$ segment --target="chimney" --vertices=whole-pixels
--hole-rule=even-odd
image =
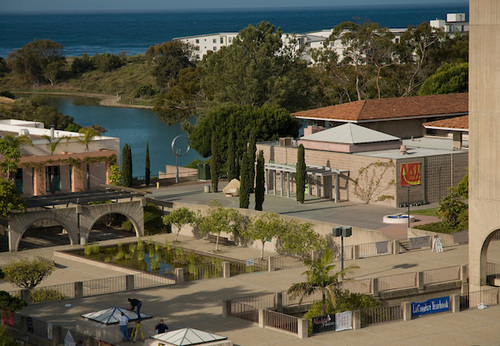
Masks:
[[[400,147],[399,152],[400,155],[406,155],[408,154],[406,146],[403,143]]]

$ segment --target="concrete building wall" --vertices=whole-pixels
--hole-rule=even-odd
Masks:
[[[390,170],[380,166],[373,171],[364,175],[364,177],[375,177],[381,187],[375,197],[385,195],[394,197],[381,201],[369,201],[373,203],[394,206],[408,205],[408,192],[406,187],[401,187],[400,176],[401,165],[408,163],[421,163],[421,184],[410,187],[410,203],[435,203],[448,194],[448,189],[457,185],[463,178],[467,172],[468,166],[468,153],[463,151],[455,153],[431,156],[412,157],[411,155],[401,156],[393,160],[394,165]],[[366,202],[362,197],[355,193],[355,179],[362,179],[359,174],[360,170],[376,163],[389,163],[391,159],[319,150],[305,149],[305,160],[307,165],[314,165],[330,167],[350,171],[349,176],[341,176],[339,180],[340,194],[340,199],[358,202]],[[265,161],[271,163],[296,165],[297,148],[274,145],[257,144],[257,150],[263,150]],[[310,181],[311,195],[325,197],[333,196],[330,194],[324,195],[323,189],[325,184],[331,184],[319,177],[312,177]],[[276,181],[277,194],[281,196],[281,175],[277,174]],[[295,181],[291,175],[291,192],[295,192]],[[270,176],[270,188],[274,190],[274,179]]]
[[[498,133],[500,126],[500,75],[499,65],[500,55],[500,2],[496,0],[470,0],[470,6],[469,80],[469,158],[470,162],[469,179],[469,284],[471,290],[476,290],[486,283],[486,273],[487,247],[493,232],[500,229],[500,175],[498,171],[498,167],[500,160],[500,137]]]

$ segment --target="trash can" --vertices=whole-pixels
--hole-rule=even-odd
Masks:
[[[199,163],[198,166],[198,180],[210,180],[210,165],[206,163]]]

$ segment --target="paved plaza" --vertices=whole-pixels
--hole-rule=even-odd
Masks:
[[[500,345],[500,306],[493,306],[483,310],[473,308],[456,314],[446,313],[423,317],[406,322],[394,322],[370,326],[359,330],[318,334],[306,339],[299,339],[293,335],[268,328],[262,329],[255,324],[233,318],[222,318],[222,300],[251,295],[285,291],[293,283],[304,280],[304,267],[271,272],[245,274],[226,279],[222,278],[189,282],[179,285],[77,299],[29,306],[22,311],[30,316],[66,326],[73,326],[82,314],[112,307],[126,307],[128,297],[138,298],[144,303],[141,312],[154,316],[155,321],[163,318],[171,330],[189,327],[199,329],[226,336],[237,345],[331,345],[335,344],[354,345]],[[380,221],[384,215],[405,211],[400,209],[343,203],[338,204],[318,198],[309,198],[304,205],[297,205],[294,200],[278,196],[266,196],[264,211],[272,210],[284,214],[380,230],[392,234],[395,239],[400,230],[390,230]],[[467,263],[468,249],[466,245],[445,248],[443,253],[437,253],[426,250],[413,251],[405,254],[374,257],[345,262],[360,266],[353,278],[364,278],[419,271]],[[23,251],[16,253],[0,253],[0,266],[12,259],[34,254],[53,259],[57,265],[55,272],[43,282],[41,286],[110,277],[123,276],[123,272],[100,268],[55,256],[53,251],[72,247],[66,245],[57,247]],[[221,200],[225,206],[237,207],[237,199],[203,192],[203,184],[196,185],[153,189],[151,196],[164,200],[203,204],[214,198]],[[256,258],[260,256],[260,250],[252,247],[221,246],[221,255],[241,259]],[[202,239],[180,236],[184,248],[208,251],[213,250],[214,245]],[[500,252],[495,244],[489,254],[489,261],[500,262]],[[172,242],[175,234],[153,236],[155,241],[164,242],[166,237]],[[0,282],[0,290],[15,290],[9,283]],[[104,240],[103,244],[127,241],[127,239]],[[407,232],[404,225],[400,232]],[[145,334],[150,335],[145,327]]]

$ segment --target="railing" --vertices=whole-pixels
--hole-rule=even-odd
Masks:
[[[404,273],[381,277],[378,278],[378,289],[381,293],[383,291],[392,290],[406,288],[416,287],[417,283],[417,272],[411,273]]]
[[[175,284],[175,279],[171,277],[167,276],[160,276],[147,273],[134,274],[134,288],[137,289],[155,287]]]
[[[254,265],[247,265],[247,261],[240,261],[236,262],[231,260],[230,264],[230,268],[231,276],[247,273],[265,271],[267,270],[267,266],[262,264],[260,264],[254,261]]]
[[[30,303],[34,303],[34,304],[43,302],[75,298],[75,287],[74,283],[70,283],[66,284],[61,284],[49,286],[39,287],[30,292]],[[58,295],[52,293],[59,293],[59,297]]]
[[[358,280],[353,280],[343,281],[342,284],[342,288],[352,293],[369,294],[373,293],[372,284],[372,279],[362,279]]]
[[[381,242],[367,243],[358,245],[359,249],[359,257],[362,258],[378,256],[382,255],[391,254],[392,252],[391,248],[392,246],[392,242],[390,241],[379,241]]]
[[[361,323],[361,327],[365,327],[372,324],[387,322],[392,321],[399,320],[403,319],[402,310],[400,305],[395,305],[393,306],[387,306],[377,307],[366,309],[360,310]]]
[[[299,258],[291,256],[285,256],[279,255],[281,256],[275,256],[273,257],[275,269],[298,268],[297,267],[303,266],[303,260]]]
[[[110,293],[121,292],[126,290],[126,276],[120,276],[118,277],[104,278],[85,281],[83,283],[83,296],[91,296],[105,294]]]
[[[285,306],[289,306],[306,305],[311,304],[322,299],[322,293],[320,292],[316,292],[311,295],[307,296],[306,296],[300,301],[301,297],[293,297],[290,295],[285,291],[286,292],[282,292],[282,305]]]
[[[222,277],[222,265],[220,263],[216,264],[194,265],[187,267],[183,268],[184,281],[191,281],[205,279]]]
[[[276,304],[275,293],[270,293],[268,294],[242,297],[231,300],[232,303],[239,303],[255,307],[257,309],[262,309],[275,308]]]
[[[230,312],[230,316],[238,318],[255,323],[258,323],[259,319],[258,309],[254,306],[245,304],[244,303],[236,302],[232,301],[231,304]]]
[[[461,273],[461,266],[453,266],[449,267],[441,268],[429,270],[424,271],[424,278],[423,283],[424,285],[443,282],[451,281],[460,280]]]
[[[481,291],[470,292],[466,294],[460,296],[460,309],[466,309],[470,307],[478,307],[479,303],[487,306],[498,305],[500,297],[499,296],[499,288],[495,287],[492,287]]]
[[[277,312],[269,310],[264,310],[264,325],[270,327],[279,329],[288,332],[296,334],[298,333],[298,318],[296,317]]]

